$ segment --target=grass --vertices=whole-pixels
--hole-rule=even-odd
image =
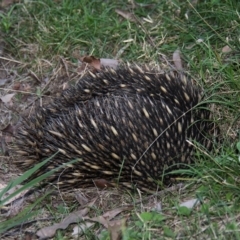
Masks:
[[[178,48],[181,52],[182,60],[184,64],[184,70],[191,74],[206,91],[207,101],[215,104],[213,110],[215,119],[220,126],[222,134],[222,140],[211,153],[207,153],[201,148],[196,156],[197,162],[192,168],[184,171],[187,186],[183,190],[165,194],[161,199],[154,197],[155,201],[162,203],[163,213],[157,213],[148,209],[140,209],[138,204],[130,218],[124,234],[124,239],[240,239],[239,226],[239,179],[240,167],[239,163],[240,145],[239,133],[240,71],[240,42],[240,2],[232,0],[186,1],[175,0],[169,1],[138,1],[133,5],[126,1],[87,1],[67,0],[57,1],[43,0],[12,4],[0,13],[0,27],[5,46],[3,54],[0,59],[2,63],[1,72],[3,78],[3,71],[7,71],[8,76],[16,72],[15,77],[5,89],[0,89],[0,94],[5,95],[8,89],[18,82],[30,85],[29,93],[40,98],[43,94],[47,94],[42,83],[46,79],[59,79],[62,69],[59,62],[63,59],[74,65],[75,69],[69,67],[71,73],[76,72],[77,61],[80,56],[91,55],[102,58],[119,58],[125,61],[142,63],[159,64],[167,64],[162,59],[163,54],[171,61],[173,52]],[[193,198],[199,198],[202,204],[189,211],[178,206],[182,201]],[[133,13],[137,20],[132,22],[115,13],[116,9]],[[18,97],[18,102],[14,105],[18,112],[22,111],[23,100],[25,95],[24,91]],[[50,201],[46,200],[48,210],[62,216]],[[48,87],[53,92],[59,90],[57,85],[62,85],[53,81]],[[67,232],[59,231],[54,239],[59,239],[68,236]],[[29,70],[40,79],[40,83],[29,77]],[[108,231],[103,231],[99,239],[109,239]],[[89,230],[82,238],[86,239],[91,238],[96,239]],[[221,50],[227,45],[231,48],[232,52],[225,52]],[[112,208],[117,199],[109,197]],[[126,196],[125,202],[132,203],[132,197]],[[143,200],[142,205],[148,206],[147,202]],[[99,215],[100,208],[94,212]],[[55,97],[50,93],[50,97]]]

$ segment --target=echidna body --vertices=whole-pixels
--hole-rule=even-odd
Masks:
[[[57,152],[59,153],[36,173],[35,177],[74,159],[79,159],[71,166],[66,166],[55,173],[48,180],[66,188],[91,186],[96,179],[105,179],[114,185],[118,184],[130,188],[134,185],[144,191],[155,191],[158,187],[158,180],[162,180],[163,173],[169,169],[178,168],[180,163],[189,164],[194,160],[193,153],[194,148],[188,141],[196,141],[208,148],[209,141],[206,137],[212,128],[212,123],[209,119],[210,113],[206,108],[194,108],[200,103],[202,96],[201,91],[192,80],[180,73],[172,71],[165,73],[146,67],[130,66],[123,66],[115,70],[109,68],[96,73],[89,73],[80,80],[77,85],[63,92],[62,96],[46,107],[38,109],[28,120],[24,120],[23,125],[16,137],[15,153],[24,156],[24,160],[16,160],[16,164],[23,170],[29,169],[36,164]]]

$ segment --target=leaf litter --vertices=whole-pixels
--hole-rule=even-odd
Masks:
[[[78,225],[73,228],[73,231],[72,236],[78,236],[83,234],[86,230],[87,229],[93,226],[96,222],[99,223],[112,232],[120,230],[118,229],[120,228],[115,226],[119,226],[119,219],[113,222],[111,220],[123,211],[131,210],[134,208],[131,206],[127,206],[108,211],[102,215],[95,217],[90,217],[86,216],[94,205],[97,199],[98,198],[94,198],[90,203],[86,204],[87,205],[81,208],[81,209],[71,213],[60,222],[51,226],[45,227],[37,231],[36,235],[41,239],[44,238],[49,238],[53,237],[58,229],[66,229],[70,224],[77,223]],[[123,221],[121,220],[120,220],[121,223]]]

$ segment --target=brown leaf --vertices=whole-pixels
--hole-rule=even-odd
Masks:
[[[134,208],[131,206],[127,206],[125,207],[117,208],[113,210],[111,210],[105,213],[101,216],[92,218],[90,219],[89,220],[97,222],[101,224],[106,228],[108,228],[109,219],[110,220],[112,219],[122,212],[127,210],[131,210]]]
[[[85,222],[86,223],[76,226],[73,230],[73,234],[71,235],[77,235],[82,234],[83,230],[85,230],[88,226],[88,228],[92,226],[94,224],[92,222],[97,222],[101,224],[106,228],[108,229],[109,225],[109,221],[115,217],[116,216],[123,211],[130,210],[134,209],[133,208],[132,206],[125,206],[127,207],[118,208],[107,212],[100,216],[92,218],[86,217],[84,218]],[[92,221],[90,222],[86,222],[86,220]]]
[[[82,194],[78,192],[79,193],[75,193],[75,197],[76,199],[80,205],[81,206],[83,206],[87,204],[88,200],[85,196],[82,195],[84,194]]]
[[[69,224],[73,223],[77,223],[83,220],[83,216],[84,216],[89,212],[89,208],[84,208],[84,209],[72,213],[61,222],[48,227],[45,227],[37,231],[36,235],[40,238],[52,238],[55,234],[58,229],[66,229],[69,225]]]
[[[89,68],[94,71],[94,69],[100,70],[102,66],[105,67],[110,67],[114,69],[116,69],[119,64],[119,61],[115,59],[108,59],[102,58],[100,59],[93,56],[83,56],[85,57],[80,57],[79,59],[82,63],[82,64],[78,69],[77,71],[80,72],[82,72]]]
[[[126,225],[127,219],[122,219],[118,220],[114,220],[109,222],[108,226],[108,230],[110,234],[110,239],[113,240],[121,240],[122,238],[122,232],[126,227]]]
[[[108,187],[113,187],[113,185],[111,183],[104,179],[97,179],[93,180],[96,186],[101,189],[110,188]]]
[[[100,69],[101,67],[100,59],[97,58],[93,56],[87,56],[80,58],[81,61],[88,64],[96,69]]]
[[[13,90],[20,90],[21,86],[21,83],[19,82],[18,82],[14,83],[14,85],[12,87]]]
[[[94,204],[96,200],[96,198],[95,197],[88,205],[88,206],[78,211],[72,213],[67,217],[61,222],[49,227],[45,227],[37,231],[36,235],[40,238],[49,238],[53,237],[58,229],[65,229],[72,223],[78,223],[83,220],[83,217],[89,212],[90,206],[91,208]]]

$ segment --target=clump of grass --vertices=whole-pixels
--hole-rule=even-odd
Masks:
[[[68,163],[62,165],[43,174],[25,183],[24,182],[32,176],[34,176],[34,173],[54,157],[57,153],[56,154],[35,165],[32,169],[30,169],[24,173],[19,177],[12,181],[4,188],[0,192],[0,209],[4,209],[4,206],[9,202],[10,202],[21,193],[40,185],[45,179],[54,174],[54,172],[64,167],[68,164],[72,164],[78,160],[73,160]],[[37,216],[39,211],[38,209],[34,210],[51,192],[48,192],[39,198],[35,200],[35,202],[26,207],[23,211],[21,211],[15,216],[7,220],[0,222],[0,235],[12,228],[23,224],[27,221]],[[13,189],[17,189],[10,194],[6,194]]]

